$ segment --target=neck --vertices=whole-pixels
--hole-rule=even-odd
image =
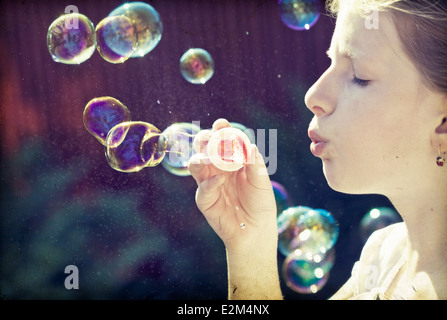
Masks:
[[[408,234],[408,241],[407,260],[409,265],[411,265],[414,272],[422,271],[437,270],[442,267],[441,270],[445,270],[447,265],[447,256],[446,252],[447,244],[447,186],[444,182],[445,187],[441,188],[432,188],[424,193],[420,190],[412,195],[405,195],[390,197],[391,201],[404,220]]]

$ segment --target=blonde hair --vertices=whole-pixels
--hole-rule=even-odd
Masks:
[[[404,50],[408,56],[413,62],[422,75],[423,79],[427,86],[437,91],[447,93],[447,0],[400,0],[328,0],[326,4],[327,10],[335,16],[340,10],[342,5],[347,5],[364,12],[371,12],[371,10],[384,11],[391,12]]]

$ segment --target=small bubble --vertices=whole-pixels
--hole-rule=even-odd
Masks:
[[[166,152],[169,154],[162,160],[162,166],[169,172],[178,176],[186,176],[190,175],[188,168],[188,163],[190,159],[195,153],[193,146],[193,142],[196,135],[200,130],[199,126],[193,123],[182,122],[180,123],[175,123],[171,125],[162,132],[162,136],[160,140],[166,143]]]
[[[206,50],[199,48],[193,48],[185,52],[180,59],[180,69],[181,73],[185,80],[191,83],[196,84],[204,84],[213,76],[214,72],[214,62],[210,54]]]
[[[138,45],[131,55],[132,58],[144,56],[155,48],[161,40],[163,32],[163,26],[160,15],[156,9],[147,3],[137,1],[135,2],[125,3],[113,10],[108,16],[124,16],[133,21],[138,40]]]
[[[132,20],[124,16],[110,16],[103,19],[97,26],[95,30],[97,41],[97,48],[99,53],[103,59],[111,63],[122,63],[132,56],[137,47],[138,43],[137,33]]]
[[[378,208],[374,208],[364,215],[360,223],[360,234],[362,238],[363,242],[365,242],[373,232],[389,225],[395,223],[402,221],[400,216],[394,209],[385,207],[380,207]]]
[[[240,226],[241,229],[245,229],[246,226],[245,223],[241,223]]]
[[[56,62],[66,64],[79,64],[89,59],[96,49],[97,41],[93,23],[84,15],[77,13],[70,13],[61,16],[50,25],[47,35],[47,46],[52,58]]]
[[[130,121],[130,112],[128,108],[118,100],[112,97],[107,96],[103,97],[98,97],[89,101],[84,110],[83,115],[83,120],[86,130],[99,140],[102,145],[106,146],[105,139],[109,131],[116,125],[120,123]]]
[[[319,8],[319,1],[315,0],[278,0],[279,8],[281,19],[288,27],[294,30],[309,30],[318,20],[320,15]]]

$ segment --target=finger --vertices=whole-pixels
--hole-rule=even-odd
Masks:
[[[190,159],[188,163],[188,168],[193,178],[194,178],[198,185],[204,180],[209,177],[211,173],[210,169],[208,165],[210,163],[209,158],[208,156],[202,153],[198,153],[193,155]]]
[[[212,127],[213,131],[216,131],[223,128],[227,127],[231,127],[231,126],[228,120],[221,118],[214,122]]]
[[[270,188],[271,184],[267,170],[265,165],[264,160],[258,149],[256,145],[252,144],[250,147],[249,160],[246,167],[246,176],[248,181],[251,185],[255,187],[264,189],[265,188]]]
[[[212,130],[204,129],[206,130],[201,130],[195,137],[193,141],[193,148],[196,153],[206,153],[206,148],[209,140],[212,134]]]
[[[201,182],[196,192],[196,202],[199,209],[204,213],[214,205],[218,200],[221,194],[220,189],[225,181],[225,176],[221,174],[217,174]]]

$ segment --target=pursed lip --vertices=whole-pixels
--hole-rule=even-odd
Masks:
[[[315,129],[309,128],[308,133],[308,135],[312,142],[310,146],[310,149],[312,153],[315,157],[321,157],[328,142],[328,140],[322,137]]]

